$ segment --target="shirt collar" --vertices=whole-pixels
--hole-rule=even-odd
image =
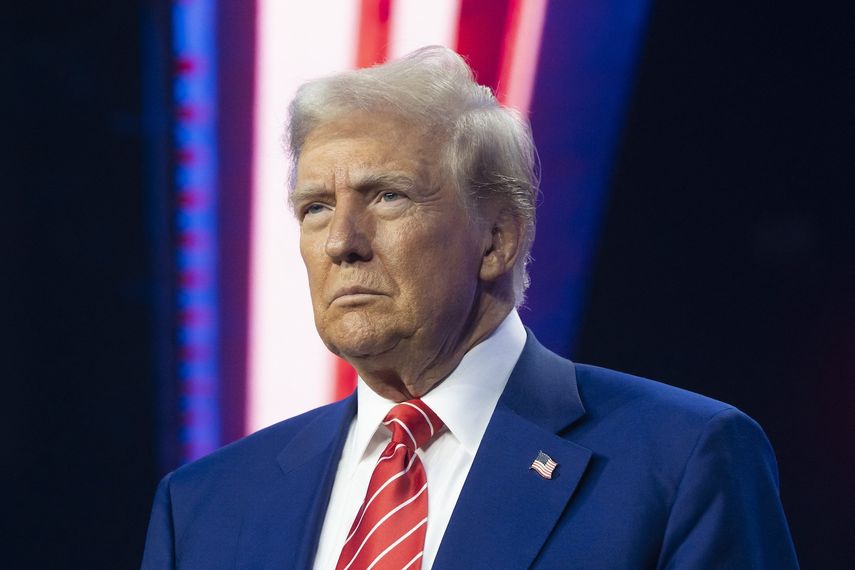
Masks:
[[[475,454],[500,396],[524,347],[527,334],[517,311],[512,310],[493,333],[486,339],[468,351],[454,371],[442,382],[422,397],[423,401],[441,418],[450,432],[470,454]],[[395,403],[380,396],[368,387],[363,379],[359,377],[357,392],[358,410],[354,435],[354,449],[356,457],[362,458],[383,419]]]

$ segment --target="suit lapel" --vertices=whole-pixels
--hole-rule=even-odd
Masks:
[[[523,568],[531,565],[568,503],[584,472],[591,455],[590,450],[555,435],[585,414],[577,390],[573,364],[542,348],[529,330],[526,346],[491,419],[443,538],[433,567],[504,567]],[[529,467],[541,449],[559,463],[552,480],[544,479]]]
[[[253,512],[246,515],[253,523],[241,533],[238,568],[311,568],[338,464],[350,422],[356,412],[356,396],[352,395],[344,400],[327,408],[321,415],[296,434],[277,457],[283,476],[274,487],[266,489],[267,495],[253,507]]]

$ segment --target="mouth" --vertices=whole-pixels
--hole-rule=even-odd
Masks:
[[[381,292],[361,286],[348,286],[337,289],[331,299],[330,304],[337,303],[357,303],[369,301],[375,297],[383,295]]]

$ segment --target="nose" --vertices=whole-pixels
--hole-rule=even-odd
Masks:
[[[372,256],[371,241],[368,231],[367,213],[344,201],[340,201],[334,209],[325,246],[325,252],[336,264],[347,263],[351,264],[361,261],[368,261]]]

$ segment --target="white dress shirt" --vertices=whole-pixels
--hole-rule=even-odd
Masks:
[[[496,404],[519,357],[526,341],[526,332],[517,312],[513,309],[492,335],[467,352],[455,370],[442,382],[421,398],[445,423],[446,428],[422,449],[417,450],[426,472],[428,484],[428,518],[422,568],[431,568],[450,518]],[[339,463],[320,537],[314,565],[315,570],[334,570],[347,534],[364,499],[376,460],[391,439],[389,430],[381,424],[383,419],[395,403],[378,395],[359,377],[357,391],[358,412],[351,424]]]

